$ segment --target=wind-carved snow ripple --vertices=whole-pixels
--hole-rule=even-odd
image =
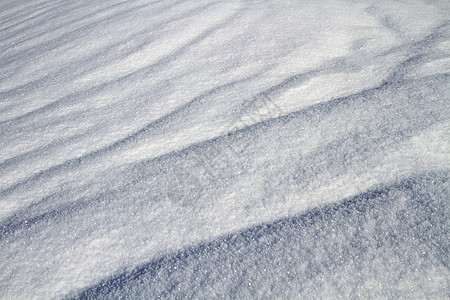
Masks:
[[[0,250],[0,298],[124,298],[181,297],[196,298],[332,297],[445,298],[448,294],[448,243],[446,239],[448,207],[449,41],[448,3],[441,2],[379,3],[340,1],[130,1],[6,1],[0,3]]]

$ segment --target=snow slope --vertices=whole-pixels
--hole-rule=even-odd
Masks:
[[[275,0],[221,1],[179,0],[94,1],[0,0],[0,299],[153,297],[182,298],[362,297],[367,298],[449,298],[448,236],[449,108],[449,7],[446,1],[399,1]]]

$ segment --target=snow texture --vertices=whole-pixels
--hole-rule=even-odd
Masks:
[[[226,1],[200,0],[109,0],[97,1],[1,0],[0,9],[0,299],[157,299],[217,299],[357,299],[450,299],[448,219],[449,215],[450,27],[449,1],[258,0]]]

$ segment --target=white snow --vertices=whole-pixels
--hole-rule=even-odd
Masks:
[[[449,153],[449,17],[447,1],[372,1],[304,0],[202,1],[198,0],[130,1],[50,1],[0,0],[0,299],[80,297],[85,289],[100,287],[91,297],[248,297],[389,297],[400,298],[421,297],[444,298],[449,295],[447,230],[438,214],[428,214],[431,231],[404,229],[398,215],[406,210],[412,225],[419,216],[414,205],[419,199],[410,189],[418,189],[431,208],[444,206],[444,220],[447,216]],[[299,232],[311,243],[282,242],[283,251],[258,237],[243,248],[224,237],[231,235],[238,240],[262,226],[307,215],[312,210],[331,206],[340,211],[348,199],[366,199],[373,190],[389,190],[392,206],[376,205],[369,209],[378,212],[399,211],[382,219],[403,239],[396,240],[399,246],[385,246],[363,251],[352,244],[344,259],[355,262],[358,255],[368,255],[362,265],[351,263],[311,273],[303,261],[307,251],[317,264],[331,246],[327,243],[332,221],[320,220],[313,225],[326,233],[317,235],[310,227],[283,225],[287,240],[297,241]],[[161,268],[188,266],[167,275],[150,275],[147,271],[132,280],[117,284],[114,279],[182,252],[192,248],[198,260],[179,258]],[[366,237],[375,241],[381,233],[366,220],[338,216],[338,231],[346,234],[367,225]],[[418,273],[396,256],[414,257],[420,244],[435,245],[425,249],[431,253],[415,259],[423,269]],[[217,258],[241,261],[239,276],[214,266],[225,261]],[[189,268],[227,277],[217,282],[194,271]],[[363,240],[364,236],[353,239],[338,236],[335,241],[342,244]],[[219,250],[199,250],[206,243],[220,243]],[[246,281],[251,277],[261,294],[254,294]],[[167,284],[173,279],[185,283],[172,290]],[[407,239],[427,233],[426,243]],[[264,262],[255,270],[253,256]],[[263,268],[271,268],[271,277],[264,275]],[[377,275],[388,272],[387,281]],[[230,253],[240,248],[243,256]],[[278,231],[265,234],[279,238]],[[113,286],[111,294],[104,287]]]

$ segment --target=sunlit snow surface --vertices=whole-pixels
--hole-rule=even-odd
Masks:
[[[309,299],[322,298],[449,299],[449,133],[450,13],[448,1],[336,1],[290,0],[226,1],[178,0],[96,1],[2,0],[0,10],[0,299],[104,298],[225,298],[235,299],[286,298]]]

